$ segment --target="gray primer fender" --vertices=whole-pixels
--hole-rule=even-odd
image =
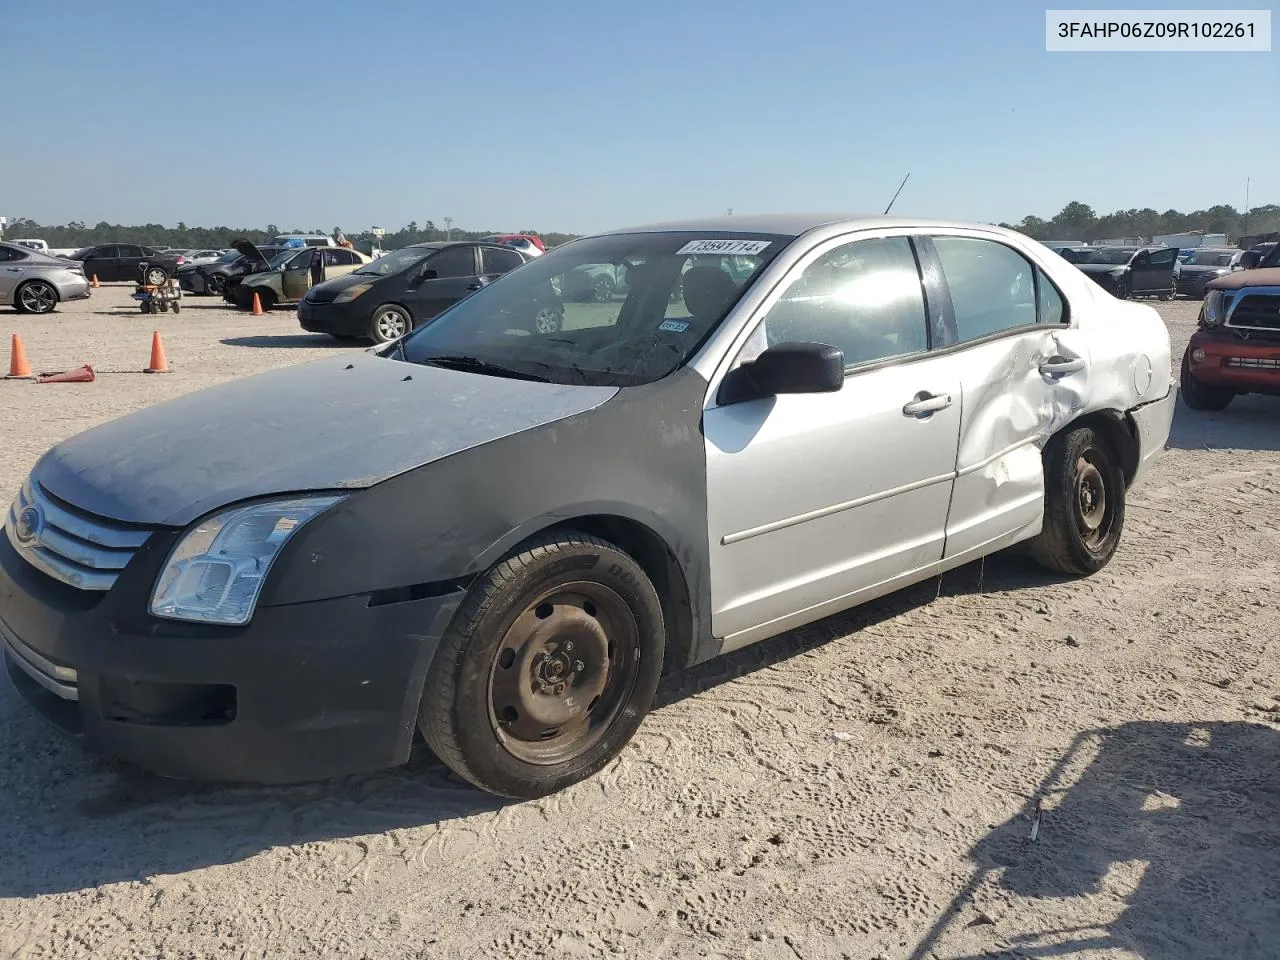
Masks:
[[[705,456],[700,417],[708,383],[695,371],[687,367],[656,383],[624,389],[599,407],[456,453],[361,491],[306,525],[287,545],[269,576],[262,605],[290,604],[344,595],[444,584],[482,572],[522,541],[545,528],[584,517],[613,516],[639,524],[661,539],[682,575],[689,600],[694,660],[711,655]]]

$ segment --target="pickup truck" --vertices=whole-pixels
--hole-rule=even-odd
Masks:
[[[1185,403],[1192,409],[1214,411],[1226,408],[1236,396],[1251,393],[1280,396],[1280,243],[1245,251],[1240,257],[1238,270],[1208,282],[1196,332],[1191,336],[1181,367],[1181,391]]]

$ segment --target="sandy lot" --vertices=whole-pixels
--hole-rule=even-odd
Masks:
[[[406,769],[292,788],[226,788],[170,783],[88,756],[53,733],[0,683],[0,958],[554,957],[885,958],[1051,957],[1198,960],[1280,957],[1280,513],[1280,401],[1245,397],[1220,415],[1178,410],[1169,449],[1146,484],[1132,493],[1123,547],[1111,566],[1088,581],[1059,582],[1004,556],[702,667],[663,688],[660,705],[623,757],[596,779],[543,801],[504,806],[459,784],[423,750]],[[181,315],[141,316],[120,286],[40,320],[0,312],[0,334],[20,332],[37,371],[91,362],[101,373],[94,385],[43,386],[0,381],[0,496],[7,502],[38,455],[59,439],[138,407],[237,376],[353,348],[300,332],[290,311],[255,319],[191,297]],[[1199,304],[1160,304],[1179,358]],[[173,372],[162,377],[130,372],[146,367],[154,328],[161,329]]]

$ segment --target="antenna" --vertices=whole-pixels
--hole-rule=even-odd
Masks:
[[[898,197],[910,176],[910,171],[899,186],[889,204],[885,209],[884,214],[887,215]]]

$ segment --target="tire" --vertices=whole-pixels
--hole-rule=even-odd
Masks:
[[[212,296],[220,296],[223,292],[225,285],[225,280],[221,275],[213,274],[205,277],[205,294]]]
[[[44,314],[52,312],[59,301],[59,297],[56,287],[43,280],[33,279],[23,284],[15,291],[14,304],[19,312],[29,314]]]
[[[426,677],[418,725],[432,751],[459,775],[483,790],[508,798],[529,799],[544,796],[592,776],[614,759],[631,739],[649,709],[661,675],[665,645],[665,627],[659,598],[645,573],[631,557],[612,544],[579,532],[564,531],[539,538],[507,557],[475,581],[444,636]]]
[[[180,313],[181,304],[179,300],[174,300],[172,303],[172,311],[175,315]]]
[[[1084,426],[1066,430],[1052,438],[1045,452],[1045,503],[1042,532],[1028,544],[1034,559],[1049,570],[1075,576],[1088,576],[1102,569],[1111,559],[1119,544],[1124,524],[1126,491],[1124,477],[1115,452],[1105,437],[1090,427]]]
[[[563,323],[563,311],[552,305],[542,305],[535,314],[533,324],[533,332],[541,334],[555,333],[561,330]]]
[[[144,274],[144,282],[149,285],[156,286],[160,286],[168,282],[169,276],[168,272],[164,267],[155,265],[149,265]]]
[[[1129,282],[1123,282],[1120,287],[1117,294],[1118,299],[1129,300],[1133,298],[1133,293]]]
[[[150,304],[147,302],[139,302],[139,309],[141,313],[146,314],[150,313]]]
[[[413,319],[405,308],[392,304],[378,306],[373,312],[367,337],[370,342],[376,345],[388,343],[405,335],[413,329]]]
[[[1189,357],[1184,353],[1180,376],[1180,390],[1183,401],[1188,408],[1197,411],[1221,411],[1229,405],[1236,395],[1234,391],[1206,384],[1196,379],[1190,369]]]

